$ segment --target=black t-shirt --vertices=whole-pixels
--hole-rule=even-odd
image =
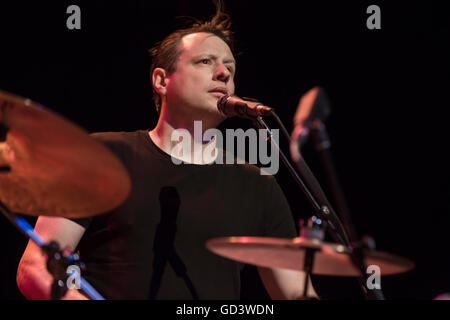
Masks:
[[[236,236],[257,236],[291,238],[297,236],[292,215],[286,199],[274,177],[261,175],[258,167],[247,164],[217,164],[201,165],[185,164],[177,165],[172,162],[171,157],[156,146],[149,136],[148,131],[142,130],[134,132],[97,133],[92,135],[107,145],[122,161],[129,173],[132,183],[132,189],[126,201],[113,211],[87,219],[75,220],[87,229],[78,247],[82,260],[87,266],[81,275],[107,299],[192,299],[195,293],[199,299],[239,299],[241,263],[215,255],[205,247],[205,242],[210,238]],[[162,192],[166,195],[162,209],[159,198]],[[158,289],[154,291],[149,290],[152,285]],[[149,292],[157,292],[156,296],[151,296]],[[162,220],[163,215],[172,216]]]

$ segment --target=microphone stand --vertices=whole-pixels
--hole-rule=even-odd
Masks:
[[[355,228],[350,216],[348,206],[345,200],[344,194],[340,185],[337,173],[329,150],[331,146],[331,143],[329,139],[325,124],[320,119],[316,119],[311,123],[310,133],[313,141],[314,147],[319,156],[321,162],[324,169],[328,184],[330,188],[330,192],[336,206],[339,216],[345,227],[353,246],[357,243],[355,247],[362,249],[365,247],[372,249],[368,243],[364,243],[364,241],[358,241],[358,236]],[[378,291],[374,292],[381,297],[383,295],[381,289],[372,289]],[[363,259],[363,250],[359,250],[361,255],[360,259]]]
[[[254,122],[257,127],[266,129],[268,134],[268,138],[278,151],[283,163],[287,168],[294,179],[304,193],[316,212],[318,217],[327,222],[331,229],[330,233],[335,241],[349,247],[350,242],[345,231],[342,227],[338,219],[330,209],[331,206],[326,203],[320,204],[309,188],[308,188],[303,180],[307,179],[301,178],[289,161],[286,155],[285,155],[276,141],[272,139],[273,134],[270,128],[262,118],[258,116]],[[304,164],[303,168],[307,168],[306,164]],[[337,228],[340,227],[340,230]]]
[[[253,124],[259,128],[265,128],[268,134],[268,138],[272,144],[277,150],[284,164],[296,182],[304,193],[316,212],[317,216],[324,221],[326,221],[330,229],[328,230],[335,241],[342,244],[346,247],[350,249],[350,259],[360,273],[359,282],[365,297],[369,300],[383,300],[384,298],[379,293],[372,290],[367,290],[365,285],[368,279],[364,262],[362,248],[351,243],[346,231],[327,199],[317,180],[314,176],[304,160],[296,162],[297,167],[302,177],[300,176],[290,163],[288,159],[281,149],[277,142],[272,139],[273,134],[271,129],[262,118],[263,117],[257,116]],[[272,109],[271,114],[281,124],[283,131],[286,131],[278,117]],[[303,180],[308,181],[309,187],[306,184]]]
[[[67,291],[67,280],[69,275],[75,279],[79,279],[80,288],[93,300],[105,300],[80,274],[76,268],[67,268],[71,266],[77,266],[79,270],[83,268],[83,264],[79,260],[78,256],[74,254],[65,255],[60,248],[58,243],[54,241],[50,241],[49,243],[44,243],[43,239],[36,233],[31,225],[23,218],[14,214],[0,201],[0,210],[18,230],[37,244],[48,257],[47,262],[47,268],[53,279],[50,295],[52,299],[60,300]]]

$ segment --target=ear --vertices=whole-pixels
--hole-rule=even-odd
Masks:
[[[156,92],[161,95],[165,95],[167,90],[167,86],[169,82],[169,79],[167,78],[167,74],[165,70],[161,68],[154,68],[152,76],[152,80],[153,86]]]

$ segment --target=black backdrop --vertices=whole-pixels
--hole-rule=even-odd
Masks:
[[[409,273],[382,278],[382,287],[388,299],[431,299],[441,292],[450,292],[450,262],[447,255],[450,214],[450,172],[447,168],[447,142],[445,110],[450,106],[447,95],[449,82],[448,41],[449,35],[448,10],[438,2],[384,1],[278,1],[269,3],[230,0],[225,3],[233,19],[238,42],[236,90],[237,95],[254,97],[279,110],[279,114],[289,131],[299,98],[311,87],[321,84],[329,95],[333,113],[326,123],[332,143],[332,154],[350,209],[352,219],[359,234],[370,234],[376,239],[378,249],[411,258],[418,266]],[[103,1],[13,2],[0,4],[0,88],[38,101],[91,132],[111,130],[115,131],[151,128],[156,124],[156,113],[152,102],[147,49],[183,23],[176,16],[210,17],[214,9],[211,1],[153,1],[134,0],[117,2]],[[0,297],[4,299],[23,299],[15,286],[15,271],[27,241],[4,217],[0,217]],[[361,299],[355,280],[322,277],[316,280],[318,291],[331,298]],[[285,169],[281,166],[277,179],[285,192],[296,219],[309,217],[313,212]],[[267,297],[253,269],[247,268],[242,297],[251,299]],[[68,30],[66,8],[73,3],[81,7],[81,30]],[[376,3],[381,9],[381,30],[368,30],[366,7]],[[307,144],[304,156],[327,191],[316,153]],[[245,120],[233,119],[224,123],[232,127],[251,127]]]

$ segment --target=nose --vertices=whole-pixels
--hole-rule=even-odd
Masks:
[[[231,72],[228,69],[224,64],[219,64],[214,75],[214,80],[221,81],[225,83],[226,83],[230,80],[231,76]]]

